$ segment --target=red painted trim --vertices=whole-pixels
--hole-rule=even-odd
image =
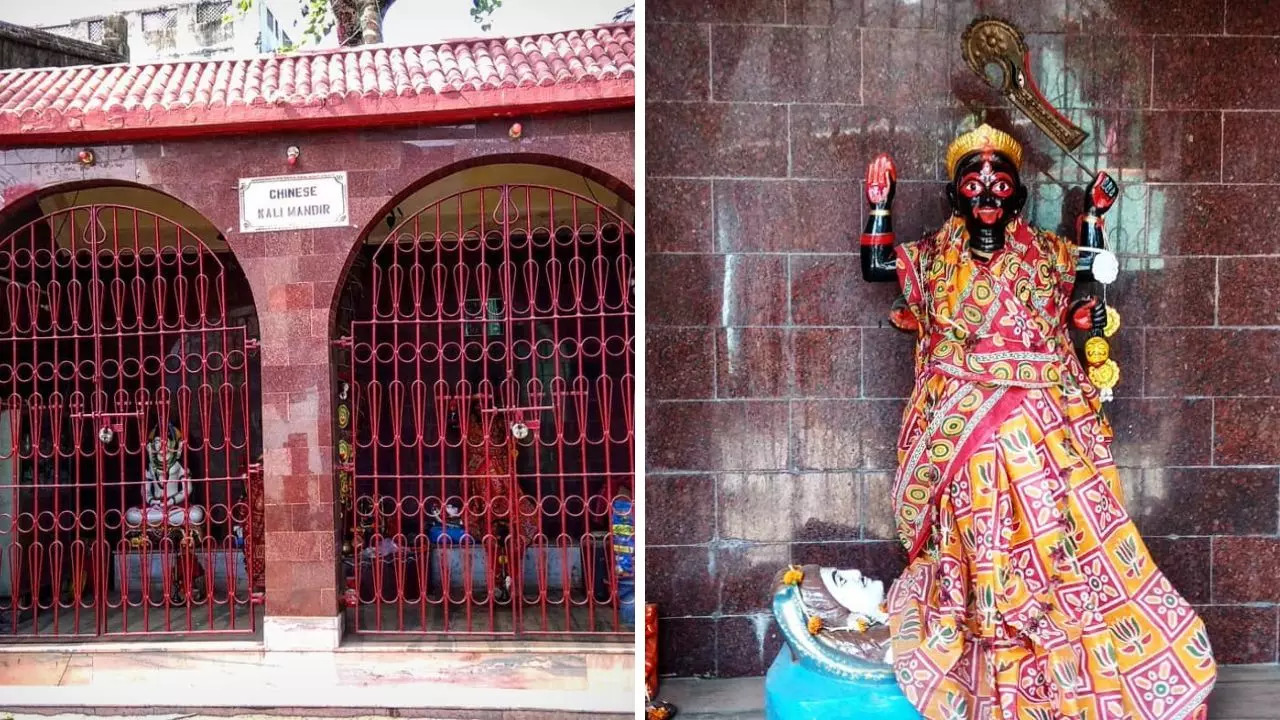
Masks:
[[[1038,87],[1031,72],[1032,61],[1029,49],[1024,55],[1023,61],[1022,76],[1026,83],[1031,93],[1039,100],[1041,105],[1048,110],[1062,122],[1068,125],[1072,124],[1070,120],[1059,110],[1048,101]]]
[[[954,457],[948,462],[945,472],[946,476],[938,479],[933,489],[928,509],[931,516],[936,516],[938,501],[943,490],[950,486],[953,472],[960,466],[967,465],[969,458],[980,446],[980,441],[985,442],[993,436],[1012,413],[1026,398],[1028,391],[1024,388],[1011,386],[984,417],[980,419],[976,428],[956,450]],[[924,548],[930,535],[931,521],[924,524],[908,549],[908,564],[914,560]]]
[[[52,110],[0,113],[0,148],[155,140],[200,136],[255,133],[286,130],[309,130],[418,124],[445,124],[499,117],[628,108],[635,105],[635,78],[626,78],[531,87],[403,97],[371,96],[337,96],[309,105],[248,105],[120,110],[64,114]]]

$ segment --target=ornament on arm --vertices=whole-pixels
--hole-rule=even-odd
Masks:
[[[1088,207],[1078,226],[1079,259],[1077,266],[1077,279],[1084,281],[1097,281],[1103,285],[1103,297],[1086,297],[1072,306],[1071,321],[1073,326],[1088,333],[1084,355],[1090,381],[1099,389],[1101,399],[1105,402],[1112,398],[1120,377],[1119,367],[1111,356],[1111,349],[1108,340],[1119,328],[1119,313],[1105,303],[1105,288],[1118,277],[1118,262],[1115,255],[1105,247],[1104,214],[1112,207],[1119,192],[1118,184],[1103,170],[1097,173],[1086,191]]]
[[[891,208],[896,188],[896,167],[888,154],[879,154],[868,166],[865,183],[865,194],[869,211],[860,240],[861,266],[864,279],[871,282],[897,281],[896,260],[893,249],[895,238],[892,222]]]

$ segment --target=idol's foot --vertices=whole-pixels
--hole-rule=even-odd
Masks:
[[[646,720],[670,720],[677,715],[677,709],[673,704],[661,701],[648,701],[646,708]]]

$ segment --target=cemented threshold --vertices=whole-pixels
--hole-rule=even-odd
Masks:
[[[417,717],[452,717],[444,711],[467,711],[466,717],[561,717],[573,714],[634,717],[634,656],[609,650],[572,652],[486,651],[344,648],[338,651],[269,651],[239,648],[218,650],[133,648],[108,651],[46,650],[0,652],[0,714],[63,708],[109,716],[111,708],[199,709],[230,708],[246,711],[258,708],[365,710],[376,716],[383,709],[437,711]]]
[[[679,711],[678,720],[763,720],[764,677],[725,679],[671,678],[662,680],[659,690],[659,697],[676,705]],[[1260,665],[1224,666],[1219,669],[1219,679],[1209,702],[1209,720],[1275,720],[1280,717],[1280,665]]]

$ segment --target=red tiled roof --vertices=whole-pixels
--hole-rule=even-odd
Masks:
[[[401,122],[446,122],[492,116],[634,105],[635,89],[635,25],[631,23],[523,37],[474,39],[423,46],[359,48],[233,59],[156,62],[148,64],[12,70],[0,73],[0,145],[137,139],[283,128],[309,128],[368,125]]]

